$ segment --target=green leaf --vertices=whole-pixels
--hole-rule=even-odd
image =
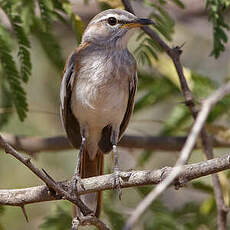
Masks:
[[[179,8],[184,9],[185,9],[185,6],[183,2],[179,0],[169,0],[178,6]]]
[[[7,86],[6,83],[6,81],[3,81],[1,77],[0,79],[1,79],[0,83],[1,82],[0,101],[0,129],[5,125],[6,125],[9,120],[9,119],[12,114],[11,109],[12,111],[12,101],[10,91]]]
[[[57,40],[53,34],[52,34],[51,30],[49,31],[44,31],[42,27],[42,22],[37,19],[33,26],[32,30],[35,36],[37,37],[41,44],[46,54],[54,65],[61,70],[64,66],[64,61],[60,46]]]
[[[76,35],[76,38],[78,42],[78,44],[80,44],[84,30],[84,24],[79,15],[73,13],[72,11],[72,7],[71,3],[67,2],[63,4],[63,7],[65,11],[69,17],[72,23],[72,26],[74,31]]]
[[[53,7],[52,5],[52,1],[48,0],[38,0],[38,4],[40,9],[41,18],[43,22],[42,24],[44,27],[47,32],[50,28],[51,23],[52,19],[52,11]]]
[[[4,213],[4,206],[0,205],[0,215],[3,215]]]
[[[4,214],[4,208],[1,204],[0,207],[0,216]],[[1,223],[0,224],[0,230],[4,230],[4,229]]]
[[[29,77],[31,74],[32,64],[31,64],[29,48],[30,48],[30,42],[23,27],[21,16],[19,14],[15,14],[12,10],[12,6],[7,4],[8,5],[3,5],[3,9],[8,17],[13,28],[18,44],[19,48],[18,55],[20,62],[20,75],[22,79],[24,82],[28,82],[29,78]]]
[[[171,135],[176,133],[176,134],[189,124],[187,123],[190,122],[191,122],[191,114],[186,105],[182,104],[177,104],[179,105],[174,106],[171,113],[170,113],[169,117],[165,123],[165,124],[161,133],[163,135]]]
[[[152,77],[151,75],[144,73],[140,74],[139,75],[139,87],[138,85],[139,90],[145,90],[144,94],[137,100],[135,104],[134,111],[136,112],[142,109],[153,105],[159,102],[162,102],[163,100],[179,93],[179,91],[177,87],[168,79],[163,77]]]
[[[148,161],[153,154],[153,152],[149,150],[144,150],[140,155],[140,156],[137,161],[138,163],[138,167],[142,167],[147,161],[148,163]]]
[[[208,117],[207,122],[211,123],[215,120],[221,116],[226,114],[226,112],[230,110],[230,95],[226,96],[220,101],[216,104],[210,113]]]
[[[12,101],[15,107],[19,117],[22,121],[24,120],[26,116],[26,112],[28,111],[28,107],[26,99],[26,94],[21,84],[20,78],[21,80],[21,78],[18,71],[16,67],[16,64],[10,52],[10,48],[2,37],[0,35],[0,61],[2,68],[2,72],[4,80],[6,80],[9,86],[10,93],[12,97]]]
[[[72,25],[76,35],[76,37],[78,44],[80,44],[82,39],[82,37],[84,30],[84,26],[83,22],[80,17],[81,16],[75,15],[77,14],[72,14],[71,21],[72,21]]]
[[[209,17],[209,21],[211,21],[213,25],[213,40],[214,40],[213,44],[213,48],[210,55],[214,55],[216,59],[217,58],[219,57],[221,52],[225,51],[225,43],[227,43],[228,39],[227,33],[225,32],[230,29],[228,25],[225,21],[224,14],[230,4],[230,0],[206,0],[206,7],[208,11]]]
[[[125,219],[124,215],[122,215],[121,211],[116,209],[115,201],[113,198],[113,191],[106,191],[105,193],[104,191],[103,202],[103,210],[107,217],[108,217],[110,224],[111,225],[113,230],[119,230],[123,229],[125,223]]]
[[[39,229],[44,230],[67,230],[71,229],[72,217],[70,214],[71,212],[71,205],[65,202],[65,203],[63,202],[62,206],[57,205],[54,214],[52,214],[44,218],[44,222],[39,226]]]
[[[203,202],[200,207],[200,212],[205,215],[209,215],[216,207],[215,202],[215,200],[213,196],[211,197],[208,199],[207,199],[204,201]]]
[[[193,181],[191,184],[192,188],[198,190],[209,194],[213,194],[213,187],[201,181]]]

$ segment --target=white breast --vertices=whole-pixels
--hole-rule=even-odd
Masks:
[[[112,57],[108,55],[103,57],[101,57],[99,53],[95,55],[90,55],[81,61],[81,67],[78,73],[76,73],[76,82],[73,89],[71,101],[71,107],[74,114],[80,124],[81,130],[84,130],[87,142],[87,150],[91,158],[94,159],[98,147],[98,143],[101,137],[101,133],[103,128],[108,125],[119,131],[120,125],[124,117],[127,108],[129,93],[130,76],[135,75],[129,70],[134,68],[129,68],[129,64],[127,66],[119,59],[119,55]],[[122,57],[126,54],[121,53]],[[124,66],[127,67],[124,71]]]

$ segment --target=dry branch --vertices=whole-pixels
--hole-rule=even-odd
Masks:
[[[41,137],[32,137],[16,135],[8,134],[2,134],[2,135],[6,142],[12,146],[18,151],[22,151],[31,155],[44,151],[47,152],[56,152],[65,150],[74,149],[69,143],[66,136]],[[119,143],[119,146],[127,148],[132,148],[152,150],[173,151],[180,151],[182,148],[187,138],[186,136],[144,136],[124,135]],[[230,142],[225,141],[217,139],[218,138],[213,137],[213,146],[217,148],[223,148],[230,147]],[[200,144],[196,144],[195,148],[200,148]],[[80,140],[78,144],[80,148]]]
[[[179,78],[182,91],[186,104],[190,110],[193,117],[196,120],[198,112],[191,92],[189,88],[185,77],[183,71],[183,67],[180,61],[180,57],[182,52],[181,48],[179,47],[170,48],[158,35],[155,31],[146,26],[147,27],[143,27],[143,31],[159,44],[172,60],[174,64]],[[217,206],[218,216],[218,230],[225,230],[227,225],[227,213],[224,202],[222,188],[221,188],[219,179],[217,175],[213,173],[212,178],[214,189],[215,197]],[[135,209],[131,217],[127,223],[126,229],[131,229],[132,225],[154,199],[157,195],[158,192],[158,195],[163,191],[163,186],[158,186],[159,190],[155,192],[151,192],[152,197],[150,199],[150,194],[142,201],[143,205],[140,204],[136,210]],[[213,158],[213,152],[212,143],[211,139],[206,130],[203,123],[200,132],[203,148],[207,159]],[[185,163],[188,159],[190,153],[188,151],[187,154],[181,155],[177,163],[177,169],[175,166],[175,172],[174,176],[181,171],[179,167]],[[131,13],[135,13],[129,0],[122,0],[126,10],[130,11]],[[168,183],[171,181],[168,177]],[[165,186],[167,183],[165,181]]]
[[[0,205],[20,206],[34,203],[62,199],[53,197],[46,185],[34,187],[19,189],[14,189],[0,190]],[[228,169],[230,169],[230,154],[228,154],[223,156],[210,160],[183,166],[182,170],[179,176],[173,183],[182,186],[186,183],[192,180],[218,172]],[[139,186],[144,185],[154,185],[159,183],[165,179],[171,172],[173,168],[171,167],[166,167],[156,170],[133,171],[125,172],[121,172],[122,180],[121,187],[124,188]],[[100,176],[83,179],[82,180],[85,190],[79,188],[79,195],[90,193],[97,191],[109,190],[113,189],[113,174],[108,174]],[[59,186],[65,188],[66,192],[72,194],[72,187],[70,181],[66,181],[62,182],[58,182]]]
[[[92,213],[92,212],[79,198],[79,197],[75,195],[68,192],[51,178],[44,170],[41,170],[35,167],[32,163],[30,158],[26,158],[18,152],[12,147],[3,139],[1,135],[0,136],[0,146],[5,149],[5,152],[13,156],[22,163],[29,169],[37,176],[48,186],[50,190],[53,189],[59,197],[60,196],[68,200],[78,206],[84,215],[88,215]]]

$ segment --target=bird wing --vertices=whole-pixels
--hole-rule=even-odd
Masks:
[[[134,99],[136,91],[137,85],[137,73],[135,73],[131,79],[130,77],[129,84],[129,96],[126,111],[124,117],[120,126],[119,139],[120,139],[128,125],[130,118],[131,117],[134,105]],[[105,153],[110,152],[112,149],[112,144],[110,140],[112,128],[110,125],[107,125],[102,131],[102,135],[100,140],[98,144],[101,150]]]
[[[66,64],[60,90],[60,111],[62,123],[64,128],[65,128],[68,138],[73,146],[76,148],[79,147],[80,141],[81,141],[80,132],[80,127],[78,121],[74,115],[73,115],[71,107],[71,98],[74,80],[76,76],[75,69],[77,55],[76,51],[72,53]]]
[[[137,74],[136,72],[130,82],[129,87],[129,97],[126,112],[125,114],[122,122],[120,128],[120,129],[119,137],[120,139],[124,132],[127,127],[128,124],[133,111],[134,105],[134,100],[137,87]]]

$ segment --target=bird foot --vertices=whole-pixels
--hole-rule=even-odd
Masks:
[[[85,189],[82,179],[79,175],[80,174],[76,174],[76,172],[72,178],[71,183],[72,183],[73,191],[76,191],[77,194],[77,185],[79,182],[79,184],[81,188],[81,189],[85,190]]]
[[[122,192],[121,188],[122,178],[121,174],[119,170],[120,169],[114,169],[113,175],[114,179],[113,189],[116,189],[118,193],[119,198],[121,201]]]

